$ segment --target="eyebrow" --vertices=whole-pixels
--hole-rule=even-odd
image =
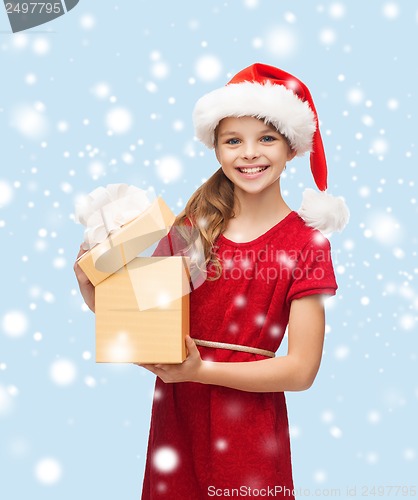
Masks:
[[[259,132],[260,136],[261,135],[268,133],[274,133],[278,134],[280,133],[275,130],[273,130],[269,128],[266,128]],[[239,135],[239,132],[231,131],[226,131],[219,135],[219,137],[221,137],[229,135]]]

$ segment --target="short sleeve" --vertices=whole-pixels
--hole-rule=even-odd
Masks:
[[[185,231],[188,236],[190,233],[191,229],[186,229],[191,227],[190,221],[187,217],[182,226],[172,226],[169,231],[167,235],[162,238],[158,243],[157,246],[152,255],[154,257],[167,256],[184,255],[187,248],[187,244],[184,235],[181,231]]]
[[[336,281],[332,263],[330,243],[319,231],[315,231],[310,240],[305,246],[298,256],[296,264],[292,271],[291,281],[287,296],[287,302],[307,296],[317,294],[335,295],[338,288]]]
[[[153,257],[168,256],[173,256],[173,249],[172,245],[171,236],[169,232],[168,234],[161,239],[158,243],[152,255]]]

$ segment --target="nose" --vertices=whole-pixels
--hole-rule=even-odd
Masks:
[[[257,145],[257,144],[247,142],[244,145],[242,153],[242,157],[247,160],[253,160],[259,157],[260,155]]]

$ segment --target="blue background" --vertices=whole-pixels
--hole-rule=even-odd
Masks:
[[[96,2],[82,0],[75,9],[53,22],[19,34],[12,34],[4,8],[0,10],[0,233],[2,264],[0,315],[0,491],[1,500],[34,499],[132,499],[140,496],[145,460],[154,377],[138,367],[94,364],[94,317],[83,305],[72,270],[83,230],[72,220],[76,197],[108,183],[122,182],[145,188],[152,186],[178,214],[195,189],[218,168],[213,154],[193,139],[191,112],[198,97],[225,84],[237,71],[256,61],[279,66],[303,80],[314,95],[329,164],[329,193],[345,196],[352,215],[345,232],[330,237],[339,288],[337,297],[327,300],[327,329],[322,366],[313,387],[305,392],[287,393],[295,485],[299,498],[313,495],[343,498],[370,496],[373,485],[387,497],[402,496],[388,486],[417,486],[417,414],[418,392],[417,361],[417,166],[416,162],[418,9],[413,2],[333,2],[242,0],[223,2]],[[289,164],[282,186],[288,204],[297,210],[304,187],[314,187],[307,156]],[[121,107],[133,118],[124,130],[109,135],[108,112]],[[52,459],[61,472],[46,479],[38,470],[44,459]],[[175,166],[175,159],[181,167],[180,175],[167,179],[158,172],[158,164]],[[50,371],[58,360],[70,369],[64,385]],[[287,353],[284,342],[277,355]]]

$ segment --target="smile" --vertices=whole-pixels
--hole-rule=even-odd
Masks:
[[[268,167],[269,166],[261,166],[259,167],[237,167],[237,169],[240,173],[245,175],[248,176],[252,176],[260,173],[265,171]]]

